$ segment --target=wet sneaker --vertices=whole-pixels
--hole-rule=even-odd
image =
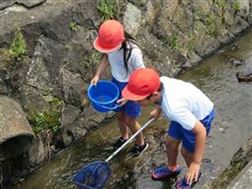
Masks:
[[[174,177],[180,173],[181,171],[181,167],[180,169],[179,165],[175,171],[172,171],[165,165],[158,167],[154,170],[152,172],[151,178],[154,180],[158,180],[167,179],[173,177]]]
[[[113,149],[116,150],[122,146],[127,140],[126,140],[121,137],[113,144]]]
[[[131,153],[134,157],[138,157],[142,155],[145,150],[149,147],[149,145],[146,141],[144,144],[145,145],[139,145],[135,144],[131,150],[128,152]]]
[[[195,182],[195,181],[190,185],[189,183],[188,185],[185,177],[182,179],[177,181],[175,185],[176,189],[190,189],[194,186],[193,185],[197,183],[199,181]],[[201,176],[201,171],[199,174],[198,180],[199,180]]]

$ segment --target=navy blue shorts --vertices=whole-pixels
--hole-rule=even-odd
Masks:
[[[136,117],[135,118],[140,116],[141,114],[141,108],[139,104],[140,103],[138,103],[134,101],[128,101],[128,102],[121,107],[120,107],[113,111],[117,112],[121,112],[121,111],[126,113],[129,117],[134,117],[132,118]],[[120,82],[118,81],[114,78],[112,78],[112,82],[117,85],[120,91],[120,99],[121,97],[121,92],[123,89],[128,83],[129,82]]]
[[[168,132],[167,131],[168,135],[175,139],[180,140],[182,140],[182,146],[188,151],[192,153],[194,152],[195,148],[195,133],[194,135],[193,131],[184,129],[178,122],[172,121],[171,120]],[[207,135],[208,135],[210,131],[211,127],[211,124],[215,116],[215,113],[214,108],[211,113],[202,120],[199,121],[204,125],[205,129],[206,127]]]

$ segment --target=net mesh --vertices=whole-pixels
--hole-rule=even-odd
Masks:
[[[100,161],[96,161],[84,167],[74,176],[73,181],[78,187],[80,189],[103,189],[107,181],[111,174],[111,170],[108,163],[106,162]]]

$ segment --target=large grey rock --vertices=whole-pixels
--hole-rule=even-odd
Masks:
[[[133,36],[135,36],[138,32],[141,25],[142,18],[141,11],[136,7],[130,3],[128,3],[126,7],[126,10],[124,14],[124,18],[123,23],[127,32]]]
[[[1,10],[8,7],[12,5],[17,1],[15,0],[1,0],[0,3],[0,10]]]
[[[50,105],[48,101],[44,98],[49,95],[58,96],[54,94],[60,94],[61,89],[58,87],[59,81],[59,71],[61,60],[60,52],[62,52],[62,45],[51,39],[41,36],[36,46],[34,54],[28,70],[26,74],[24,84],[20,88],[21,93],[20,94],[23,100],[23,106],[30,112],[36,112],[50,109]]]
[[[0,10],[3,9],[4,9],[11,6],[15,4],[15,3],[18,4],[22,5],[28,8],[29,8],[40,5],[41,4],[47,1],[45,0],[1,0],[0,3]]]
[[[45,0],[17,0],[15,1],[19,4],[25,5],[24,6],[29,8],[40,5],[41,4],[47,1]]]
[[[81,107],[82,105],[81,100],[85,97],[87,86],[87,85],[83,80],[80,74],[75,74],[71,72],[64,68],[61,68],[60,72],[62,79],[63,88],[64,100],[66,103],[74,105],[77,107]]]

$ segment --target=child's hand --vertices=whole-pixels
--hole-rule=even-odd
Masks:
[[[122,106],[127,103],[128,100],[124,98],[120,98],[122,99],[117,100],[117,103],[120,105],[118,106]]]
[[[97,85],[97,83],[99,80],[99,76],[95,76],[95,78],[94,76],[90,83],[92,85]]]
[[[190,165],[186,174],[187,183],[191,185],[193,182],[197,182],[199,175],[200,167],[200,163],[192,162]]]
[[[162,109],[158,107],[156,108],[150,112],[150,117],[154,117],[156,119],[160,116],[161,110]]]

